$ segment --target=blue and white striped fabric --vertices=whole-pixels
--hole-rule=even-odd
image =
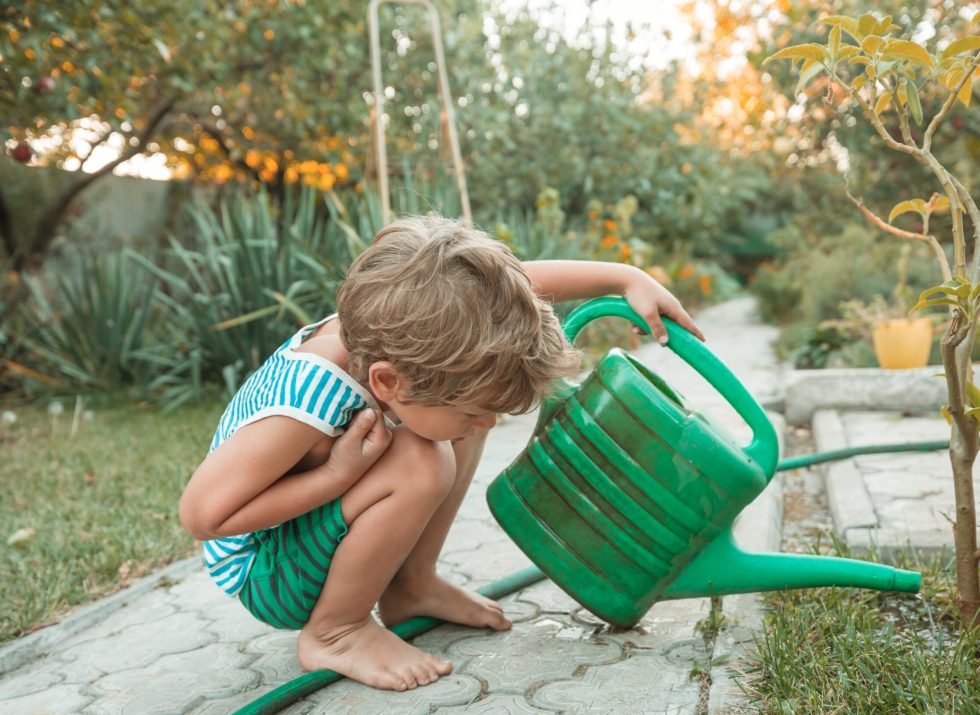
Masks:
[[[317,355],[295,351],[305,338],[318,327],[335,316],[329,316],[321,321],[303,328],[277,350],[246,381],[232,399],[221,418],[209,452],[213,451],[243,426],[273,415],[288,416],[314,427],[329,437],[342,433],[355,414],[366,406],[378,407],[370,393],[337,365]],[[242,588],[255,556],[255,537],[251,533],[205,541],[204,558],[206,568],[218,586],[230,596],[235,597]]]

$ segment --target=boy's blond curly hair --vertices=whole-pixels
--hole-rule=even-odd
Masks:
[[[537,296],[519,261],[505,245],[480,231],[436,215],[400,219],[380,231],[368,249],[354,261],[337,292],[342,341],[349,352],[349,372],[357,381],[366,382],[370,364],[387,360],[410,385],[409,400],[426,404],[477,406],[495,412],[517,414],[528,411],[545,395],[554,379],[576,373],[581,356],[569,346],[551,306]]]

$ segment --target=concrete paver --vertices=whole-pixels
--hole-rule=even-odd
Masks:
[[[825,470],[828,501],[837,535],[853,550],[877,550],[885,556],[910,546],[923,553],[934,553],[952,549],[951,519],[955,513],[952,474],[947,451],[863,455],[828,465]],[[897,412],[824,410],[817,413],[814,420],[814,437],[819,451],[874,444],[937,441],[949,438],[949,426],[939,414],[909,415]]]
[[[731,597],[721,604],[732,632],[707,640],[696,626],[709,614],[708,598],[657,603],[635,629],[611,629],[546,580],[501,600],[515,627],[505,634],[445,625],[415,639],[419,646],[455,661],[454,673],[429,686],[405,693],[383,692],[346,680],[312,694],[283,712],[392,713],[466,712],[483,713],[597,712],[689,713],[726,712],[738,699],[725,665],[712,665],[718,653],[737,659],[759,623],[758,600],[752,596]],[[58,640],[54,626],[42,656],[2,676],[0,683],[0,713],[230,713],[302,673],[295,658],[296,633],[273,630],[252,618],[239,604],[225,597],[198,567],[173,584],[150,589],[101,621]],[[450,534],[439,564],[441,574],[474,589],[530,565],[530,561],[499,531],[483,499],[487,484],[523,449],[535,415],[504,419],[491,434],[485,458]],[[755,321],[751,300],[741,299],[704,311],[697,320],[709,337],[709,347],[725,361],[756,395],[769,400],[778,393],[781,371],[768,346],[776,330]],[[724,409],[721,398],[668,350],[649,344],[634,352],[666,378],[693,404],[710,412],[745,440],[748,436],[740,419]],[[778,489],[752,505],[756,515],[740,522],[737,533],[779,545]]]

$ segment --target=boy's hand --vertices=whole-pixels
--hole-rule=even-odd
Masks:
[[[333,475],[352,484],[358,479],[374,464],[387,448],[391,441],[392,436],[386,425],[383,417],[378,410],[368,408],[361,411],[334,444],[324,468]]]
[[[660,317],[662,315],[668,316],[703,342],[705,339],[701,331],[674,295],[645,272],[638,271],[632,275],[623,292],[623,296],[634,310],[646,320],[658,342],[662,345],[666,344],[668,337],[666,329]],[[640,333],[640,328],[634,328],[635,332]]]

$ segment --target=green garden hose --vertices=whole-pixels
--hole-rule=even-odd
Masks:
[[[279,712],[303,697],[344,678],[341,674],[329,670],[306,673],[278,687],[238,711],[233,715],[271,715]],[[776,471],[788,470],[865,454],[892,453],[915,451],[935,451],[948,448],[949,441],[935,441],[931,442],[878,445],[871,445],[826,451],[791,457],[778,462]],[[533,584],[545,578],[544,573],[535,566],[514,573],[477,591],[488,598],[497,599]],[[391,628],[395,634],[406,640],[431,630],[445,622],[438,619],[427,617],[417,617]]]
[[[949,440],[927,442],[858,446],[789,457],[779,461],[776,468],[777,471],[789,470],[866,454],[891,453],[918,451],[924,452],[941,450],[949,448]]]
[[[299,699],[339,680],[345,677],[331,670],[306,673],[282,685],[236,712],[235,715],[269,715],[277,713]],[[535,567],[530,567],[517,572],[479,589],[478,592],[491,599],[497,599],[533,584],[544,578],[544,573]],[[431,630],[445,621],[428,617],[417,617],[395,626],[391,630],[400,637],[406,640]]]

